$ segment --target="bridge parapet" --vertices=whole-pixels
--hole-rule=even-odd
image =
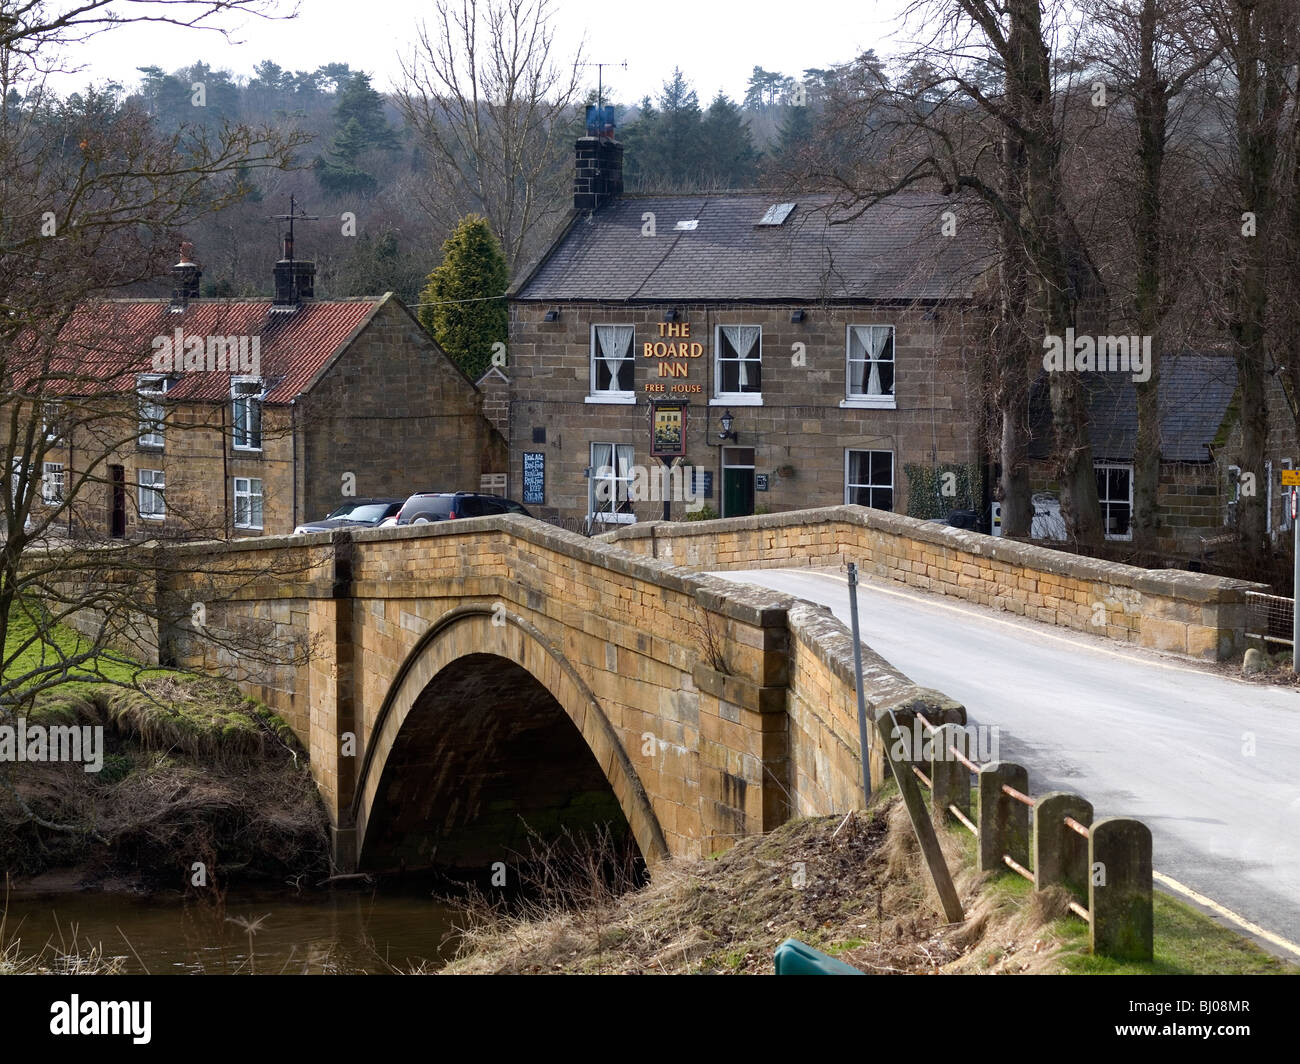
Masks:
[[[1148,570],[982,534],[865,507],[845,506],[683,524],[639,523],[597,537],[645,556],[662,558],[699,571],[800,566],[835,566],[854,560],[864,574],[1011,612],[1043,622],[1200,659],[1225,660],[1245,649],[1246,592],[1260,590],[1264,585],[1178,570]]]

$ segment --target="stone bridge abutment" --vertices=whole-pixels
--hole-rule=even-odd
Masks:
[[[556,828],[613,817],[623,822],[645,859],[707,855],[791,817],[842,811],[862,804],[851,638],[827,610],[768,590],[701,575],[696,570],[841,563],[853,558],[866,572],[1083,629],[1101,615],[1108,636],[1197,656],[1224,656],[1239,644],[1247,584],[1194,574],[1154,573],[983,537],[859,507],[838,508],[677,526],[650,524],[592,540],[516,515],[401,528],[151,548],[157,579],[140,590],[140,615],[118,626],[119,643],[153,660],[228,676],[274,709],[302,741],[333,826],[338,869],[476,861],[519,845],[521,823]],[[864,691],[871,711],[924,709],[947,720],[965,720],[962,707],[911,682],[866,650]],[[873,750],[872,778],[881,783],[885,764]]]
[[[486,853],[519,848],[519,824],[565,826],[607,812],[623,821],[645,859],[707,855],[748,834],[770,830],[792,815],[850,807],[861,800],[850,648],[813,645],[841,627],[826,611],[773,592],[724,581],[512,515],[385,530],[172,547],[159,577],[161,655],[180,666],[232,676],[285,719],[303,742],[333,825],[335,858],[339,869],[483,861]],[[940,700],[873,659],[873,700]],[[237,633],[256,632],[267,647],[297,647],[297,661],[254,661],[228,645]],[[202,603],[206,626],[191,624],[195,602]]]

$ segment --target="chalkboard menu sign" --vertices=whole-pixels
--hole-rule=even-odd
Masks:
[[[523,452],[523,493],[522,504],[527,505],[544,505],[545,491],[545,457],[544,452]]]

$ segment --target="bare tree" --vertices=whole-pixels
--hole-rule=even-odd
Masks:
[[[1230,222],[1233,238],[1228,242],[1223,317],[1237,362],[1241,435],[1240,467],[1262,478],[1269,429],[1268,386],[1271,369],[1270,348],[1275,326],[1270,320],[1270,293],[1285,272],[1278,260],[1287,221],[1281,198],[1288,181],[1285,151],[1294,122],[1296,65],[1300,57],[1300,41],[1291,0],[1198,0],[1199,9],[1222,53],[1229,86],[1220,99],[1224,130],[1230,131],[1221,181],[1233,206]],[[1237,521],[1248,565],[1259,570],[1268,554],[1264,492],[1240,497]]]
[[[1175,140],[1178,123],[1195,123],[1204,98],[1188,91],[1217,59],[1219,51],[1191,0],[1087,0],[1081,8],[1090,29],[1083,49],[1088,65],[1105,77],[1100,84],[1111,93],[1106,119],[1129,103],[1132,113],[1105,126],[1106,142],[1122,141],[1120,149],[1110,154],[1106,187],[1094,193],[1113,199],[1116,184],[1121,192],[1119,211],[1105,213],[1107,227],[1118,238],[1110,242],[1113,269],[1107,271],[1108,297],[1140,336],[1152,338],[1149,379],[1135,381],[1138,423],[1134,457],[1132,530],[1135,545],[1148,550],[1155,546],[1161,452],[1159,385],[1167,316],[1176,308],[1188,277],[1189,242],[1170,238],[1169,229],[1204,234],[1203,225],[1177,225],[1166,212],[1170,178],[1167,165],[1171,150],[1187,149],[1186,131],[1181,146]],[[1193,190],[1183,187],[1178,192],[1183,203]]]
[[[69,101],[45,93],[42,83],[66,45],[128,21],[160,21],[198,27],[224,11],[257,11],[262,5],[241,0],[109,4],[96,0],[62,3],[0,3],[0,459],[4,486],[0,487],[0,717],[8,718],[49,689],[85,672],[94,675],[109,646],[122,635],[147,646],[145,632],[178,623],[156,592],[167,568],[167,547],[116,542],[71,543],[59,534],[78,509],[92,506],[111,484],[107,466],[113,456],[134,449],[140,430],[133,371],[141,357],[148,364],[149,346],[102,300],[164,275],[187,223],[239,200],[246,191],[240,174],[261,168],[287,168],[303,137],[233,125],[211,134],[198,126],[160,137],[147,115],[93,90]],[[253,633],[207,633],[244,661],[267,660],[285,649]],[[48,456],[75,452],[53,481],[44,468]],[[212,534],[200,513],[186,532]],[[69,641],[64,625],[76,621],[85,638]]]
[[[1041,360],[1043,336],[1063,337],[1074,324],[1081,288],[1078,275],[1089,259],[1067,210],[1061,183],[1064,103],[1071,96],[1057,84],[1070,65],[1056,62],[1048,43],[1058,31],[1044,24],[1038,0],[918,0],[910,12],[924,16],[929,36],[908,58],[910,76],[870,101],[868,140],[879,159],[865,185],[858,174],[844,182],[867,205],[916,184],[975,199],[991,232],[997,233],[1000,295],[993,380],[1000,410],[1002,478],[997,492],[1004,504],[1004,531],[1013,535],[1029,532],[1027,392],[1029,367]],[[1076,373],[1060,372],[1049,375],[1054,431],[1055,472],[1068,534],[1084,543],[1100,539],[1102,529],[1081,385]]]
[[[405,82],[396,95],[406,121],[417,130],[431,158],[425,206],[436,222],[448,233],[466,213],[477,212],[487,217],[505,252],[511,274],[535,252],[566,205],[570,168],[568,137],[574,132],[573,115],[580,88],[581,48],[569,59],[556,56],[550,0],[436,0],[433,25],[421,24],[412,54],[402,60]]]

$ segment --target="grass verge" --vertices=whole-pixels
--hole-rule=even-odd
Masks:
[[[892,785],[877,794],[869,811],[852,815],[795,820],[766,835],[743,839],[727,851],[702,860],[671,860],[655,868],[648,886],[622,894],[584,892],[585,904],[513,913],[468,904],[459,922],[460,950],[442,974],[545,973],[771,974],[779,942],[791,936],[872,974],[1254,974],[1296,972],[1295,968],[1180,903],[1157,893],[1155,904],[1155,962],[1129,965],[1088,955],[1086,925],[1068,913],[1065,891],[1034,892],[1030,883],[1012,874],[990,877],[976,871],[974,838],[959,828],[938,836],[966,913],[963,923],[945,924],[919,855],[910,823]]]

